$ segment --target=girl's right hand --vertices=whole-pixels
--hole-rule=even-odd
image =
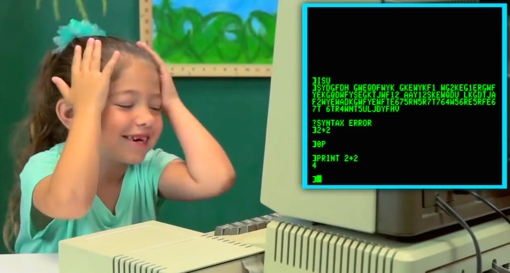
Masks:
[[[75,112],[84,109],[101,112],[105,106],[109,90],[111,76],[118,60],[120,53],[116,50],[101,72],[101,42],[90,37],[87,42],[85,50],[82,57],[82,50],[80,46],[75,47],[74,55],[71,68],[71,87],[66,84],[60,77],[52,77],[53,82],[59,90],[65,100],[73,106]]]

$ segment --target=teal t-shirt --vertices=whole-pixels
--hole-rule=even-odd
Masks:
[[[158,185],[159,179],[165,167],[172,161],[178,158],[159,149],[150,150],[142,163],[129,166],[125,174],[119,197],[117,202],[115,215],[107,208],[97,196],[90,211],[83,218],[75,220],[69,220],[53,219],[43,230],[37,231],[32,223],[31,212],[33,207],[32,196],[35,186],[44,178],[53,173],[65,144],[61,143],[46,151],[36,154],[30,158],[20,175],[21,187],[20,220],[20,230],[15,245],[15,253],[57,253],[59,241],[65,239],[142,222],[156,219],[156,209],[158,201]]]

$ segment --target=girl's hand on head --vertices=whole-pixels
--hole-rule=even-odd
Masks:
[[[76,112],[82,109],[86,109],[94,111],[102,111],[106,103],[109,89],[111,76],[120,55],[118,51],[114,52],[111,58],[101,72],[101,42],[90,37],[87,42],[85,50],[82,56],[82,49],[79,45],[75,47],[74,55],[71,70],[71,87],[66,84],[60,77],[53,77],[52,80],[59,90],[66,101],[72,105]]]
[[[157,53],[153,50],[146,44],[142,42],[137,42],[137,45],[141,48],[149,52],[158,64],[161,74],[160,76],[161,80],[161,87],[163,106],[166,110],[173,101],[180,100],[175,86],[172,78],[167,68],[165,63]]]

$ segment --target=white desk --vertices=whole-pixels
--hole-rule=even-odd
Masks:
[[[59,273],[58,266],[58,254],[7,254],[5,255],[0,255],[0,272],[5,273],[35,273],[33,272],[42,273]]]

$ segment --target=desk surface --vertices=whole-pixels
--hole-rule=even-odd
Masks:
[[[58,273],[58,254],[7,254],[5,255],[0,255],[0,272],[19,273]]]

